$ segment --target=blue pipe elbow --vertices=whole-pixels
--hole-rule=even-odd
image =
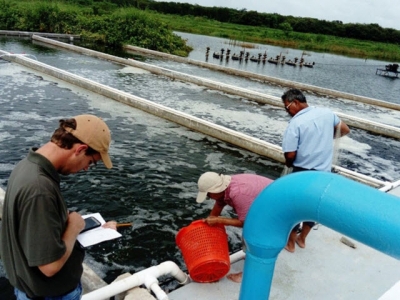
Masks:
[[[400,230],[400,223],[398,215],[400,211],[400,199],[394,196],[336,174],[327,172],[308,171],[291,174],[278,179],[261,192],[252,205],[247,215],[243,230],[243,235],[246,248],[246,256],[239,300],[253,300],[268,299],[276,260],[279,253],[285,246],[291,230],[295,225],[303,221],[315,221],[397,259],[400,259],[400,239],[392,237],[399,236]]]

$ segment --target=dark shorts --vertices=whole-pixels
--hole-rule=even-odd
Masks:
[[[307,169],[299,167],[294,166],[292,172],[292,173],[304,171],[316,171],[312,169]],[[303,224],[305,224],[312,228],[312,227],[317,223],[313,222],[307,221],[309,222],[303,222]],[[292,230],[294,231],[298,231],[300,227],[300,224],[297,224]]]

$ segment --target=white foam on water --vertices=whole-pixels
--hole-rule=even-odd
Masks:
[[[119,73],[128,74],[152,74],[149,71],[142,69],[130,66],[125,66],[127,67],[124,67],[118,71]]]
[[[0,171],[4,172],[4,171],[8,172],[7,171],[11,172],[14,168],[15,166],[14,164],[4,163],[0,163]]]
[[[370,150],[371,146],[367,144],[363,143],[361,143],[351,138],[351,136],[347,135],[338,139],[339,144],[339,148],[359,155],[365,157],[368,155],[368,150]]]
[[[0,131],[0,142],[2,142],[10,138],[11,137],[13,136],[10,133],[2,131]],[[1,125],[0,123],[0,127],[1,129]]]

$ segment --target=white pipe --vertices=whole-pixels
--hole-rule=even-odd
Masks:
[[[378,190],[385,192],[389,191],[398,187],[399,185],[400,187],[400,180],[393,182],[386,182],[386,184],[381,188]]]
[[[147,288],[147,289],[152,291],[156,297],[156,298],[161,300],[168,299],[168,297],[164,291],[159,287],[159,283],[158,279],[152,276],[145,276],[144,280],[144,284]]]
[[[179,283],[183,285],[188,283],[189,281],[189,276],[179,269],[176,264],[170,261],[167,261],[162,263],[158,266],[161,270],[161,273],[165,273],[169,274],[174,277],[179,281]],[[144,283],[147,288],[151,290],[155,294],[157,299],[161,300],[165,300],[169,298],[168,297],[166,293],[160,288],[158,280],[154,277],[150,276],[147,276]]]
[[[230,255],[230,264],[236,263],[236,262],[244,259],[245,258],[245,254],[243,250],[241,250],[239,251],[234,253]]]
[[[335,165],[334,167],[333,165],[333,169],[343,175],[349,178],[356,179],[360,180],[374,187],[383,186],[387,185],[388,183],[384,181],[380,180],[374,178],[348,169],[338,166]]]
[[[165,269],[164,272],[165,273],[169,274],[178,280],[178,282],[182,285],[187,285],[185,284],[189,283],[189,276],[180,269],[174,262],[170,261],[167,261],[160,264],[159,267]]]
[[[158,280],[156,280],[157,282],[155,282],[149,286],[146,285],[146,287],[152,291],[158,300],[168,300],[168,297],[166,293],[161,289],[159,285],[158,286]]]
[[[180,284],[186,284],[189,282],[188,277],[173,261],[167,261],[155,266],[140,271],[128,277],[112,283],[99,289],[83,295],[82,300],[101,300],[106,299],[146,283],[146,287],[150,287],[157,297],[157,299],[162,300],[168,299],[165,293],[159,287],[157,278],[164,275],[171,275],[175,277]]]
[[[396,181],[392,183],[393,188],[395,188],[399,186],[400,186],[400,180]]]
[[[387,192],[393,189],[394,187],[392,183],[387,183],[382,187],[378,189],[383,192]]]
[[[345,169],[339,166],[335,166],[332,168],[338,172],[347,177],[350,178],[357,180],[357,179],[374,187],[375,186],[376,187],[380,186],[379,190],[383,192],[387,192],[399,186],[400,184],[400,180],[394,183],[390,182],[382,181],[356,172],[351,170]]]

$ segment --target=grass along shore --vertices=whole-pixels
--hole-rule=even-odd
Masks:
[[[154,13],[159,20],[167,24],[172,30],[177,31],[196,34],[225,38],[240,42],[245,45],[249,43],[267,44],[289,48],[319,52],[331,53],[354,57],[369,59],[374,59],[392,62],[400,62],[400,45],[372,42],[325,35],[310,34],[272,29],[265,27],[247,26],[228,23],[224,23],[199,17],[170,15]]]

